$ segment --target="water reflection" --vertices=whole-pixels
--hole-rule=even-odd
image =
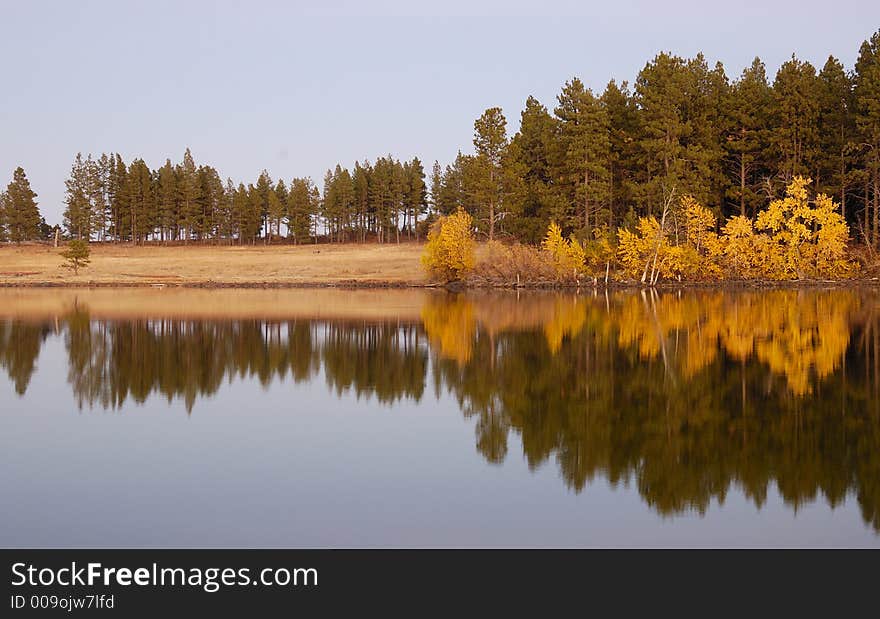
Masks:
[[[52,322],[0,321],[0,366],[8,373],[17,394],[25,396],[43,343],[52,334],[63,337],[68,358],[68,380],[79,406],[115,410],[153,396],[183,400],[191,413],[201,397],[217,394],[224,382],[249,377],[268,387],[272,382],[324,380],[332,393],[351,392],[389,404],[402,399],[421,402],[427,386],[434,394],[452,393],[464,416],[475,419],[477,451],[490,463],[500,463],[519,445],[531,468],[554,459],[566,486],[578,492],[598,476],[616,484],[634,484],[644,501],[659,513],[704,512],[713,500],[721,502],[734,484],[761,507],[772,483],[794,509],[821,496],[834,507],[851,495],[858,500],[864,520],[880,532],[880,315],[877,291],[831,290],[786,290],[782,291],[677,293],[629,292],[607,295],[511,294],[430,295],[411,320],[274,320],[92,319],[87,304],[78,304]]]

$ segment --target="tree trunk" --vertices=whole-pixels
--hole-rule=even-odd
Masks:
[[[880,152],[875,146],[873,178],[873,240],[875,249],[880,248]]]

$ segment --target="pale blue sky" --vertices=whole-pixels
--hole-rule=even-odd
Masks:
[[[435,158],[447,163],[459,149],[470,150],[473,120],[487,107],[501,105],[514,132],[524,100],[531,93],[551,109],[563,82],[576,75],[598,91],[612,78],[631,81],[650,58],[663,49],[689,57],[702,49],[710,63],[721,60],[732,78],[758,54],[772,74],[793,53],[820,66],[831,52],[851,69],[861,42],[880,27],[880,1],[797,2],[697,2],[450,2],[412,3],[340,1],[310,2],[49,2],[0,0],[0,76],[0,180],[5,187],[17,165],[24,165],[48,222],[60,222],[66,176],[75,153],[119,151],[127,162],[140,155],[154,168],[169,157],[178,162],[189,145],[198,163],[209,163],[234,180],[252,181],[266,167],[274,179],[310,175],[319,183],[325,168],[390,153],[401,158],[421,157],[427,170]]]

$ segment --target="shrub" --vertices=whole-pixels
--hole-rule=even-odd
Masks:
[[[555,267],[546,252],[533,246],[517,243],[506,245],[494,240],[486,244],[482,257],[476,265],[471,277],[473,281],[484,284],[507,285],[521,284],[528,285],[547,285],[556,281]]]

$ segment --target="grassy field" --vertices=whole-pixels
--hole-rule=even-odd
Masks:
[[[91,264],[76,275],[62,267],[61,249],[39,244],[0,245],[0,285],[210,285],[225,286],[248,285],[305,285],[355,283],[365,285],[373,284],[418,285],[426,282],[419,260],[423,246],[417,243],[385,244],[363,244],[287,246],[173,246],[92,245]]]

